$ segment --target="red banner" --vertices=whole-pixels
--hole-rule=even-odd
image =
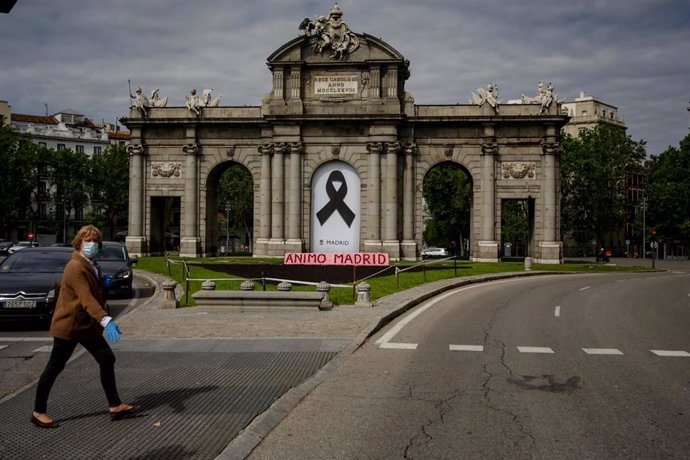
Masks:
[[[390,266],[390,261],[388,253],[286,253],[284,257],[284,264],[289,265],[337,265],[360,266]]]

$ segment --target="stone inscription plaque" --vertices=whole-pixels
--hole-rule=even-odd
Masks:
[[[318,96],[356,95],[358,92],[359,74],[342,74],[338,74],[318,75],[314,76],[314,94]]]

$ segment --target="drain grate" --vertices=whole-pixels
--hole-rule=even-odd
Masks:
[[[119,392],[124,401],[142,405],[142,412],[135,417],[114,423],[106,416],[107,403],[100,385],[97,365],[87,353],[67,366],[54,386],[49,403],[49,413],[62,424],[58,429],[42,430],[29,424],[35,391],[34,387],[0,404],[0,459],[49,458],[81,458],[126,459],[215,458],[240,431],[289,389],[303,382],[335,356],[336,352],[242,352],[238,353],[117,351],[116,370]]]

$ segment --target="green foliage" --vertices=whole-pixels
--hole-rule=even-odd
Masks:
[[[690,176],[690,134],[680,141],[679,148],[670,147],[658,156],[653,155],[649,163],[648,173],[646,179],[646,192],[648,200],[647,214],[648,228],[656,228],[661,237],[674,238],[690,238],[690,188],[687,183]]]
[[[243,166],[239,164],[232,164],[222,175],[219,184],[219,212],[225,215],[227,205],[230,204],[230,227],[233,229],[247,232],[248,240],[252,240],[250,229],[253,223],[253,200],[254,196],[253,187],[253,180],[250,172]]]
[[[426,222],[424,233],[424,240],[429,246],[449,247],[450,241],[456,241],[457,247],[464,250],[463,239],[469,237],[470,229],[470,218],[472,203],[472,185],[469,177],[461,168],[451,164],[442,164],[433,168],[426,174],[423,184],[423,195],[430,218]]]
[[[503,243],[510,242],[513,246],[513,255],[525,255],[529,237],[528,208],[528,200],[504,200],[502,204],[502,223],[501,223]]]
[[[561,223],[563,231],[579,231],[585,241],[592,237],[602,242],[606,233],[620,228],[623,224],[626,196],[625,181],[627,175],[639,171],[645,156],[645,143],[633,141],[623,130],[602,125],[583,131],[577,139],[566,135],[563,141],[564,150],[561,156],[561,204],[562,216]]]
[[[129,191],[129,156],[124,145],[110,145],[102,154],[95,154],[91,159],[91,173],[89,182],[92,192],[92,203],[94,210],[88,217],[91,222],[100,226],[105,229],[109,239],[114,239],[117,227],[126,224],[128,217]]]
[[[0,219],[2,227],[0,231],[6,235],[12,222],[14,222],[24,215],[31,215],[31,196],[36,186],[37,178],[36,162],[37,158],[37,146],[32,144],[29,137],[19,134],[9,126],[1,125],[0,130]]]

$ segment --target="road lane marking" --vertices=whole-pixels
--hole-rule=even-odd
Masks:
[[[622,283],[628,281],[624,279],[621,280],[617,280],[616,283]]]
[[[584,286],[586,287],[580,288],[580,291],[584,291],[589,289],[592,287],[590,286]]]
[[[590,355],[623,355],[624,353],[618,349],[612,348],[581,348],[584,352]]]
[[[651,350],[649,351],[658,356],[669,357],[690,357],[690,353],[689,353],[685,351],[676,350],[678,351],[670,350]]]
[[[451,344],[450,346],[449,344],[449,350],[452,351],[466,351],[483,352],[485,348],[481,345],[455,345]]]
[[[401,349],[416,350],[418,344],[412,343],[397,343],[387,342],[379,345],[380,348],[389,349]]]
[[[518,346],[517,349],[522,353],[534,353],[551,354],[555,352],[549,347],[538,347],[522,346]]]
[[[385,334],[374,343],[380,347],[386,348],[382,345],[387,343],[407,325],[417,317],[437,303],[447,298],[460,292],[476,288],[490,286],[498,284],[516,281],[520,279],[513,279],[486,283],[478,283],[452,290],[438,296],[428,301],[427,303],[420,307],[404,318],[394,326]]]
[[[22,342],[27,341],[25,342],[40,341],[53,341],[53,337],[0,337],[0,342]]]
[[[560,317],[560,312],[561,308],[560,306],[556,306],[554,312],[554,316],[556,317]]]
[[[8,345],[0,345],[0,350],[1,350],[8,347]]]
[[[43,346],[33,350],[34,354],[35,353],[47,352],[48,353],[52,351],[52,345],[45,345]]]

